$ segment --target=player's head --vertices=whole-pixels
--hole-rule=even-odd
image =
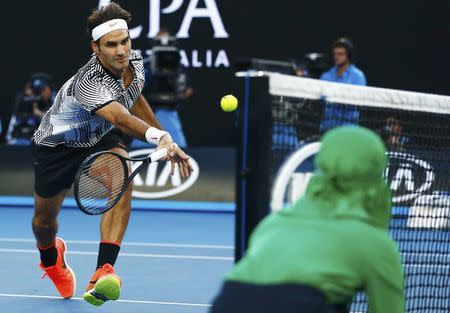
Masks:
[[[131,14],[115,3],[113,2],[108,5],[92,11],[87,20],[87,30],[92,39],[91,45],[93,50],[97,55],[101,63],[112,72],[117,75],[121,74],[129,66],[129,57],[131,49],[131,41],[128,30],[128,24],[131,20]]]
[[[366,128],[354,126],[337,127],[326,133],[322,139],[322,145],[315,161],[318,171],[308,186],[307,194],[314,196],[321,201],[329,203],[328,210],[336,216],[352,216],[366,220],[375,226],[387,229],[390,215],[391,203],[391,195],[388,187],[383,178],[383,173],[387,165],[386,148],[380,137],[372,131]]]
[[[340,66],[344,65],[351,62],[353,50],[353,45],[351,41],[347,38],[342,37],[335,40],[332,45],[332,52],[335,65]]]

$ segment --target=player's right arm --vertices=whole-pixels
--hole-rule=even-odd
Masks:
[[[149,125],[145,122],[132,114],[117,101],[113,101],[110,103],[95,111],[95,114],[108,121],[125,133],[139,139],[150,142],[149,134],[153,133],[149,129],[159,125]],[[168,142],[167,147],[170,158],[168,158],[172,163],[172,175],[174,170],[174,162],[179,165],[180,172],[183,177],[187,177],[192,169],[187,156],[180,148],[175,145],[172,145],[172,141],[169,134],[167,133],[158,138],[158,131],[160,130],[153,129],[156,133],[156,137],[154,139],[159,143],[163,143]]]
[[[108,121],[118,128],[123,132],[129,135],[147,142],[145,135],[148,128],[152,127],[157,127],[157,125],[149,125],[142,120],[129,113],[129,111],[118,102],[114,101],[107,105],[97,110],[95,113],[97,115]]]
[[[373,264],[372,268],[367,268],[367,281],[366,290],[368,297],[368,301],[369,313],[405,313],[404,279],[403,270],[399,253],[395,243],[386,237],[384,248],[377,244],[376,249],[369,262]]]
[[[149,125],[144,121],[137,117],[132,115],[128,110],[117,101],[111,87],[104,80],[86,75],[81,77],[76,78],[76,82],[72,83],[71,92],[81,106],[91,114],[95,114],[108,121],[125,133],[132,136],[158,145],[157,148],[167,148],[168,152],[168,156],[167,160],[171,160],[172,175],[175,169],[175,164],[179,165],[180,172],[182,176],[187,177],[192,168],[188,160],[188,156],[176,145],[174,145],[171,136],[157,128],[160,125]]]

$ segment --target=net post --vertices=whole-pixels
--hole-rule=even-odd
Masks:
[[[236,93],[242,104],[239,109],[237,118],[238,136],[236,171],[236,203],[235,226],[235,261],[237,262],[245,253],[250,235],[256,225],[270,212],[270,173],[272,158],[272,115],[269,91],[269,78],[265,76],[249,76],[235,77],[235,87]]]

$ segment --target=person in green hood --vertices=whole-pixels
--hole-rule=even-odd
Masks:
[[[214,300],[210,313],[238,313],[242,312],[261,313],[311,313],[346,312],[355,294],[361,290],[367,292],[369,313],[403,313],[405,308],[403,271],[399,252],[395,243],[389,236],[388,229],[391,210],[391,195],[383,176],[387,161],[385,146],[379,136],[368,129],[355,126],[337,127],[326,133],[322,139],[321,148],[315,160],[316,170],[308,185],[304,196],[289,208],[271,214],[261,221],[252,234],[246,254],[232,269],[226,277],[221,290]]]

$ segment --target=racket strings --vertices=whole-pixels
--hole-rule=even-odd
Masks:
[[[87,208],[91,210],[97,208],[105,207],[109,207],[111,202],[115,200],[116,196],[120,194],[121,189],[120,186],[114,187],[114,185],[109,182],[104,184],[103,180],[107,180],[111,179],[110,177],[97,179],[91,179],[90,174],[84,177],[86,182],[86,187],[79,192],[83,205]]]
[[[114,166],[106,164],[95,164],[95,166],[91,166],[83,170],[82,174],[84,179],[86,179],[88,183],[82,184],[82,186],[79,190],[85,193],[96,194],[101,194],[105,191],[113,192],[113,180],[114,178],[112,173],[119,171],[121,166]],[[101,188],[95,189],[90,188],[94,185],[100,185]]]
[[[83,169],[82,174],[84,179],[89,179],[91,183],[98,183],[105,187],[109,187],[111,190],[111,183],[112,175],[111,173],[121,169],[119,168],[122,167],[122,164],[109,164],[105,161],[99,161],[94,164],[92,163],[87,166]],[[89,184],[82,184],[82,187],[79,188],[79,190],[85,192],[90,189],[91,185]],[[100,192],[102,189],[99,189]]]
[[[120,195],[126,178],[126,174],[128,170],[123,162],[116,156],[112,154],[103,154],[92,160],[92,161],[85,165],[81,172],[78,187],[78,196],[84,208],[93,213],[104,211],[108,209],[115,204],[118,195]]]
[[[83,184],[84,188],[80,190],[87,194],[94,195],[100,195],[105,193],[112,194],[121,186],[114,183],[116,179],[119,179],[123,176],[120,172],[123,164],[94,164],[83,171],[84,178],[86,179],[87,184]],[[95,186],[101,188],[91,188]]]

